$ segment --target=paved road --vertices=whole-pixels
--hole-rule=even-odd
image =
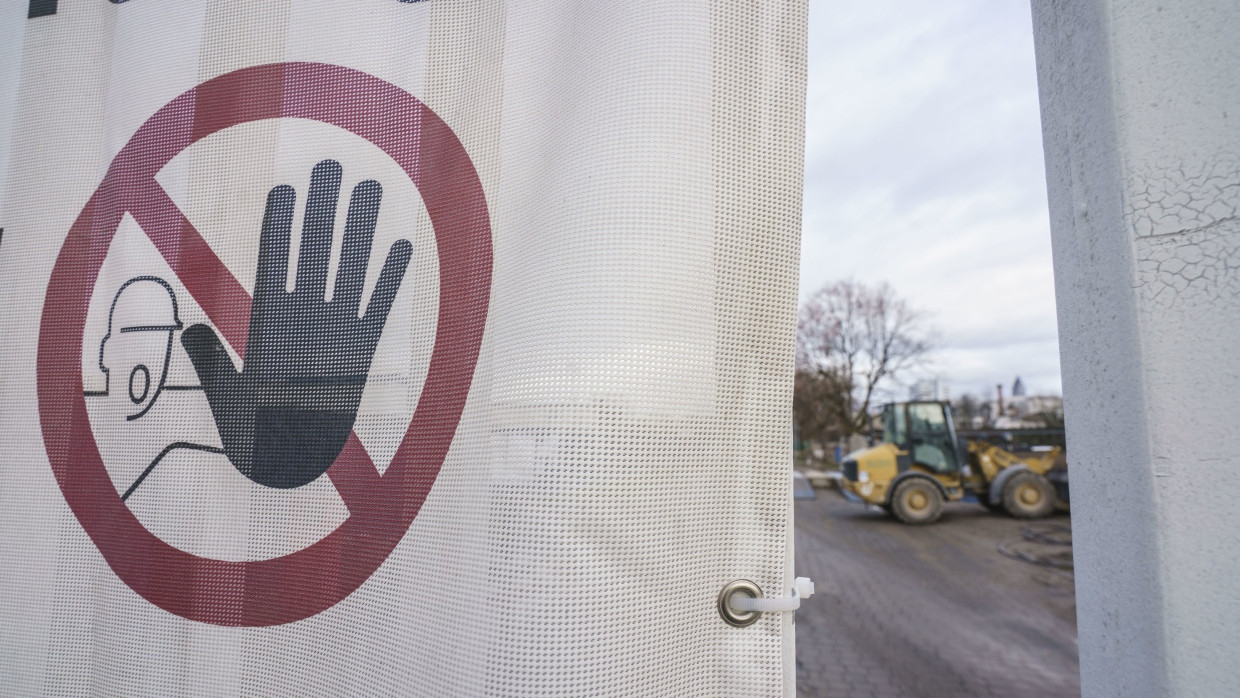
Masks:
[[[1080,695],[1073,584],[1070,573],[1010,559],[996,550],[1006,540],[1009,550],[1054,554],[1063,550],[1021,540],[1022,522],[989,513],[976,504],[948,504],[941,522],[929,527],[906,527],[878,511],[842,500],[836,492],[825,489],[816,500],[796,501],[796,571],[814,578],[818,593],[797,613],[798,689],[800,696],[876,697],[1001,696],[1008,698]],[[1062,514],[1047,521],[1067,527],[1071,520]]]

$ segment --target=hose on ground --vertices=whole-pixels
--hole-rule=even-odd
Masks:
[[[1065,525],[1046,523],[1044,524],[1029,524],[1021,527],[1021,538],[1002,541],[998,545],[998,552],[1007,557],[1031,564],[1054,569],[1071,571],[1073,567],[1072,553],[1071,549],[1072,541],[1071,529]],[[1043,550],[1036,546],[1052,549]]]

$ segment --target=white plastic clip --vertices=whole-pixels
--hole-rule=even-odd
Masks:
[[[743,594],[733,594],[728,601],[729,607],[738,612],[790,612],[798,609],[802,599],[808,598],[814,594],[814,584],[812,580],[806,577],[797,577],[793,583],[792,596],[776,598],[757,598]]]

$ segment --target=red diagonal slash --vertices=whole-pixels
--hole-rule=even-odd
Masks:
[[[251,304],[251,297],[158,182],[151,178],[128,197],[128,210],[211,321],[243,360],[246,352]],[[382,477],[354,431],[339,456],[326,473],[351,512],[357,509],[367,492],[375,492]]]

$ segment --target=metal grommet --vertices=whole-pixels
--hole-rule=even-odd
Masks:
[[[717,604],[719,614],[726,623],[735,627],[745,627],[757,622],[761,614],[756,611],[739,611],[732,608],[729,602],[734,596],[739,594],[753,598],[762,598],[762,593],[760,589],[754,582],[742,579],[734,581],[724,586],[718,595]]]

